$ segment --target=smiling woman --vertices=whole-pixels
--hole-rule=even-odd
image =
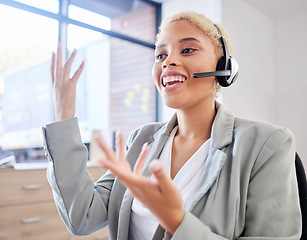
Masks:
[[[207,239],[275,239],[286,240],[299,239],[302,226],[294,160],[295,142],[293,134],[289,129],[268,123],[252,121],[235,117],[216,101],[217,86],[220,81],[218,72],[221,64],[227,73],[226,80],[237,75],[237,67],[233,68],[231,45],[223,27],[215,24],[203,15],[193,12],[181,12],[163,21],[156,41],[155,60],[152,70],[152,78],[166,105],[177,111],[167,123],[148,123],[131,132],[125,145],[123,135],[118,131],[116,141],[116,151],[109,147],[103,138],[97,136],[96,141],[105,155],[98,163],[109,170],[100,180],[94,183],[86,170],[87,152],[82,143],[74,105],[77,80],[84,67],[82,62],[70,77],[70,71],[76,55],[75,50],[65,64],[62,63],[62,50],[61,43],[53,55],[51,71],[55,108],[56,122],[45,126],[43,133],[46,152],[50,162],[47,175],[53,191],[56,204],[68,229],[75,235],[85,235],[109,225],[110,239],[126,240],[163,239],[194,239],[198,240]],[[214,72],[203,79],[194,76],[200,72]],[[127,67],[124,77],[134,69]]]

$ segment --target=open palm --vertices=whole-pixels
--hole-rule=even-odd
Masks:
[[[132,195],[144,204],[157,218],[164,229],[172,233],[174,233],[182,220],[184,215],[184,211],[183,207],[182,198],[180,193],[171,179],[166,174],[158,160],[153,160],[149,165],[149,170],[155,177],[155,179],[145,177],[142,173],[143,168],[146,157],[149,151],[149,148],[147,144],[144,145],[133,170],[132,170],[128,161],[126,160],[123,136],[121,134],[117,134],[116,148],[116,152],[109,148],[104,140],[100,136],[96,139],[99,145],[106,155],[106,157],[98,161],[106,168],[111,170],[114,175],[128,188]]]

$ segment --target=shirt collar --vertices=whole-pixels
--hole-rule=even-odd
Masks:
[[[215,102],[216,111],[217,111],[215,118],[213,122],[211,134],[211,146],[218,149],[221,149],[226,146],[232,142],[234,126],[234,116],[224,108],[224,106],[218,102]],[[174,114],[170,121],[167,123],[156,132],[153,137],[156,140],[159,136],[164,135],[165,135],[169,136],[174,127],[178,125],[177,116],[177,114]]]

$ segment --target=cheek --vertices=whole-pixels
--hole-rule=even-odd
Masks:
[[[201,72],[206,72],[215,71],[216,69],[217,64],[218,60],[216,56],[212,54],[212,56],[208,57],[204,57],[201,59],[196,60],[198,61],[194,61],[194,63],[193,67],[194,73]]]

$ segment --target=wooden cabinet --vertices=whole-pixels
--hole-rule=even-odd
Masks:
[[[108,229],[106,228],[87,236],[80,237],[71,235],[66,228],[57,210],[52,196],[52,192],[49,184],[46,178],[46,169],[31,170],[0,169],[0,240],[18,240],[22,239],[27,240],[52,240],[56,239],[65,240],[75,240],[82,239],[91,240],[108,239]],[[89,167],[88,170],[92,177],[96,181],[104,174],[105,170],[98,167]]]

